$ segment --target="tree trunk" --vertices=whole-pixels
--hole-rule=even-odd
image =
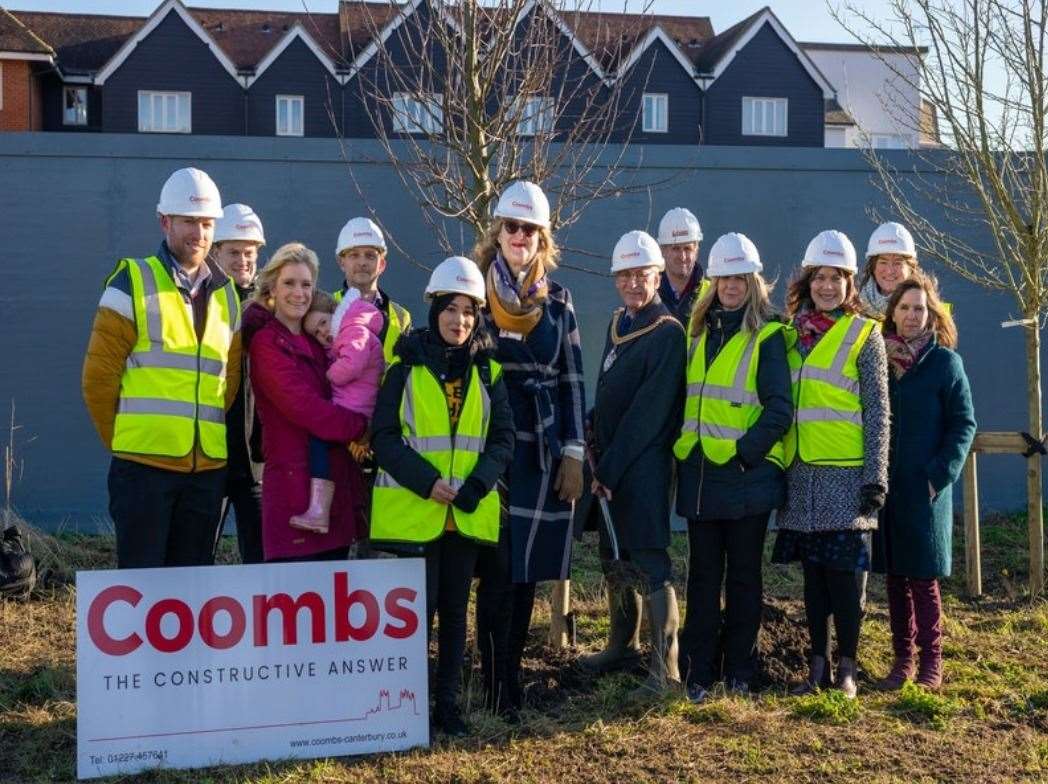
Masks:
[[[1044,588],[1044,540],[1042,490],[1041,455],[1036,453],[1027,459],[1028,528],[1030,557],[1030,595],[1040,595]],[[1041,383],[1039,319],[1035,313],[1027,316],[1034,322],[1025,328],[1026,339],[1028,423],[1029,433],[1039,440],[1043,435]]]

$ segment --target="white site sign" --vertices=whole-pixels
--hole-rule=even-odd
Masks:
[[[77,574],[77,772],[80,779],[160,767],[185,768],[270,759],[326,757],[405,749],[429,743],[427,672],[425,573],[422,559],[375,560],[81,572]]]

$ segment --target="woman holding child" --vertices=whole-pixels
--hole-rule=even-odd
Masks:
[[[263,546],[265,561],[324,560],[344,558],[363,529],[362,502],[362,478],[344,445],[363,436],[367,427],[366,415],[331,402],[331,386],[327,377],[328,364],[324,348],[304,329],[304,322],[313,304],[318,268],[317,254],[297,242],[279,248],[259,276],[255,299],[244,311],[244,330],[250,334],[250,374],[263,431],[264,472],[262,484]],[[325,530],[291,526],[291,520],[310,510],[311,484],[316,492],[316,452],[322,452],[331,489],[330,519]]]

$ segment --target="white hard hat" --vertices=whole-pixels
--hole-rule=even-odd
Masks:
[[[382,231],[373,221],[365,217],[354,217],[344,225],[339,234],[336,250],[336,257],[346,250],[355,247],[375,247],[385,252],[387,248]]]
[[[172,173],[162,187],[157,210],[157,214],[219,219],[223,214],[221,200],[217,186],[205,172],[195,168],[183,168]]]
[[[261,221],[257,214],[248,206],[238,203],[225,205],[222,212],[222,217],[217,220],[214,233],[214,240],[215,244],[225,241],[248,241],[257,243],[261,246],[266,245]]]
[[[743,234],[734,232],[723,235],[717,239],[710,250],[706,273],[707,277],[711,278],[758,273],[762,271],[763,267],[757,248],[751,240]]]
[[[548,200],[541,188],[534,183],[527,181],[517,181],[508,186],[501,195],[494,212],[495,217],[512,219],[526,222],[546,228],[550,228],[550,208]]]
[[[425,290],[425,301],[430,301],[435,295],[453,293],[469,296],[483,306],[486,301],[485,280],[480,270],[472,260],[461,256],[452,256],[441,262],[433,271]]]
[[[917,256],[914,240],[908,229],[900,223],[894,222],[882,223],[871,235],[868,244],[866,255],[867,260],[877,255],[890,253],[903,255],[913,258]]]
[[[615,273],[624,270],[654,266],[660,271],[664,270],[665,265],[661,250],[655,239],[645,232],[635,230],[627,233],[621,237],[614,247],[612,258],[611,272]]]
[[[823,266],[834,267],[854,273],[857,271],[857,263],[856,252],[852,243],[844,233],[836,230],[826,230],[821,232],[808,244],[801,267],[819,267]]]
[[[685,208],[678,207],[670,210],[664,215],[660,222],[658,232],[658,241],[660,245],[671,245],[683,243],[700,242],[703,238],[700,225],[694,214]]]

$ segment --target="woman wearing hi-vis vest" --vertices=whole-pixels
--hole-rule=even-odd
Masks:
[[[915,676],[917,684],[936,690],[942,682],[942,611],[938,577],[950,576],[953,520],[952,489],[960,474],[977,429],[969,386],[962,360],[954,351],[958,337],[952,319],[939,300],[934,282],[920,273],[899,284],[890,298],[883,327],[890,370],[889,385],[892,416],[889,493],[879,529],[873,539],[873,564],[875,571],[885,573],[894,660],[890,673],[877,685],[884,690],[896,690]],[[919,647],[919,662],[913,661]]]
[[[875,321],[863,317],[855,280],[857,268],[855,249],[845,235],[837,231],[824,231],[811,241],[803,258],[801,276],[791,284],[787,298],[787,310],[798,339],[788,355],[794,379],[795,423],[786,439],[787,475],[787,500],[777,520],[779,531],[772,559],[775,563],[801,562],[804,575],[804,598],[811,644],[808,679],[794,691],[801,694],[817,688],[829,678],[829,619],[832,615],[839,655],[837,685],[849,699],[856,695],[856,657],[861,624],[863,587],[871,559],[870,532],[876,528],[886,495],[889,419],[885,344]]]
[[[433,727],[453,736],[468,732],[458,705],[466,638],[466,612],[477,556],[484,545],[494,547],[499,535],[500,501],[494,485],[513,455],[513,421],[500,366],[493,360],[494,344],[488,333],[478,327],[485,294],[483,275],[471,260],[453,256],[435,267],[425,291],[430,304],[428,326],[401,337],[377,398],[372,443],[378,469],[372,498],[371,540],[426,559],[428,628],[432,630],[433,614],[439,615],[438,658],[434,688]]]
[[[731,690],[745,694],[755,674],[755,652],[762,611],[762,554],[769,516],[785,499],[785,451],[783,440],[793,421],[793,404],[784,330],[789,328],[774,316],[757,248],[743,234],[731,233],[718,238],[711,249],[706,273],[713,285],[695,304],[689,324],[686,404],[683,424],[674,448],[678,461],[677,512],[689,522],[689,554],[687,614],[680,640],[680,666],[690,701],[702,702],[709,688],[722,678]],[[721,611],[722,583],[727,598]]]
[[[614,247],[611,267],[615,287],[624,305],[612,313],[590,420],[591,482],[576,513],[576,532],[593,527],[599,531],[601,567],[606,579],[611,626],[606,650],[579,658],[579,667],[594,674],[637,662],[639,655],[640,613],[642,598],[648,617],[652,647],[648,678],[630,697],[643,699],[680,686],[678,663],[679,614],[668,549],[670,544],[670,491],[673,469],[673,443],[678,434],[684,396],[685,329],[657,295],[664,259],[656,240],[642,231],[630,231]],[[607,529],[609,522],[617,540],[618,554]],[[606,510],[611,519],[600,520]]]

